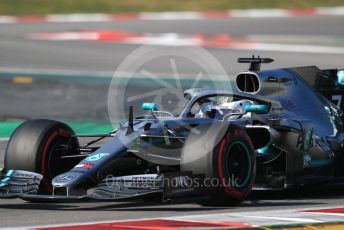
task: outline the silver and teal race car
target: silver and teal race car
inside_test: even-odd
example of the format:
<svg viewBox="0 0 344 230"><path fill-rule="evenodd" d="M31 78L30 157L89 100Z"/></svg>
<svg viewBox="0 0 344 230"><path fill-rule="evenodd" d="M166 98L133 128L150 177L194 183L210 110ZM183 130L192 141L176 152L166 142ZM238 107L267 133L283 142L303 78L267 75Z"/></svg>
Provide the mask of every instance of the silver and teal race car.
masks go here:
<svg viewBox="0 0 344 230"><path fill-rule="evenodd" d="M77 136L67 125L57 121L40 119L27 121L18 127L10 138L5 155L5 168L1 171L0 198L18 198L35 202L57 202L98 200L103 201L143 200L154 198L163 201L178 199L186 200L191 199L203 204L227 205L238 204L248 196L252 189L284 189L317 183L332 183L344 180L344 117L343 112L344 70L321 70L315 66L266 70L260 70L260 64L272 62L271 58L239 58L238 62L250 64L249 70L237 74L234 88L229 91L205 88L195 88L184 91L185 106L178 115L159 110L159 105L152 103L142 103L142 116L133 119L133 107L129 109L129 120L109 134ZM79 141L84 138L93 139L86 144L80 145Z"/></svg>

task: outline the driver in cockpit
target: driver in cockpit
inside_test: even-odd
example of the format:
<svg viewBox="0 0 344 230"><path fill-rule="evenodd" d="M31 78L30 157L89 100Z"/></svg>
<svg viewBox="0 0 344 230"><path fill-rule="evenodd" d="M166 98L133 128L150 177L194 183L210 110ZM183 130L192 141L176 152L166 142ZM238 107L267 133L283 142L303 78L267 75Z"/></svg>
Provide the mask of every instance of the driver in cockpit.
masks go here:
<svg viewBox="0 0 344 230"><path fill-rule="evenodd" d="M209 118L222 120L226 115L230 114L243 113L245 110L245 106L248 105L253 105L254 103L255 102L249 100L243 99L241 100L228 102L228 100L224 99L222 99L218 101L220 102L212 101L206 102L202 104L200 109L198 113L197 113L195 117L202 118ZM231 116L231 119L237 119L238 115L233 115L235 116Z"/></svg>

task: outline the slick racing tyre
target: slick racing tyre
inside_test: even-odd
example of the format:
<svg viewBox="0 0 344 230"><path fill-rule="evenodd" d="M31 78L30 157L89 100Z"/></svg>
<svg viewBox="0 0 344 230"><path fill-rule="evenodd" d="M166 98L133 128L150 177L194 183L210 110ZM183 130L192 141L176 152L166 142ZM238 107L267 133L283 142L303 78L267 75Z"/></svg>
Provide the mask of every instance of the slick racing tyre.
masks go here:
<svg viewBox="0 0 344 230"><path fill-rule="evenodd" d="M210 127L202 126L195 127L199 132L192 132L186 141L181 157L181 171L190 171L194 174L202 174L206 177L201 185L205 190L210 199L199 203L206 205L212 205L221 206L236 205L245 199L251 191L255 180L256 159L252 143L245 130L235 125L230 125L224 128L224 124L219 123L215 125L213 123Z"/></svg>
<svg viewBox="0 0 344 230"><path fill-rule="evenodd" d="M43 180L40 186L40 192L51 192L52 190L51 180L57 175L69 170L78 162L75 162L74 158L64 158L65 156L77 154L79 144L77 138L73 137L74 131L67 125L57 121L41 119L35 119L23 123L13 133L8 143L5 155L5 169L12 169L29 171L39 173L43 175Z"/></svg>

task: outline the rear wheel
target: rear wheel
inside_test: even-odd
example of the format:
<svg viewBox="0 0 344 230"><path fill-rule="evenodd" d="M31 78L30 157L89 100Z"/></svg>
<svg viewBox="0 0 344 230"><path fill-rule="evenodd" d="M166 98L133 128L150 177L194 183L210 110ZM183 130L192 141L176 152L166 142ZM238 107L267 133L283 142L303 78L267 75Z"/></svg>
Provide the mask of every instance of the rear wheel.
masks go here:
<svg viewBox="0 0 344 230"><path fill-rule="evenodd" d="M41 192L51 192L52 188L51 181L53 177L69 170L78 162L65 156L77 154L79 144L77 138L73 137L74 131L67 125L57 121L41 119L35 119L23 123L13 133L8 143L5 155L5 168L30 171L39 173L43 175L43 181L40 186Z"/></svg>
<svg viewBox="0 0 344 230"><path fill-rule="evenodd" d="M199 133L206 134L206 137L198 135L191 134L185 145L182 153L181 162L181 171L191 171L195 174L204 174L208 183L204 180L204 184L211 199L201 202L204 205L234 205L239 203L247 197L251 191L255 178L255 153L251 142L245 131L239 127L232 125L222 131L218 131L224 128L220 125L212 125L213 133L202 129L209 129L209 127L198 127ZM201 147L196 147L195 142L203 139ZM211 135L216 135L215 139L211 138ZM200 156L197 158L194 156Z"/></svg>

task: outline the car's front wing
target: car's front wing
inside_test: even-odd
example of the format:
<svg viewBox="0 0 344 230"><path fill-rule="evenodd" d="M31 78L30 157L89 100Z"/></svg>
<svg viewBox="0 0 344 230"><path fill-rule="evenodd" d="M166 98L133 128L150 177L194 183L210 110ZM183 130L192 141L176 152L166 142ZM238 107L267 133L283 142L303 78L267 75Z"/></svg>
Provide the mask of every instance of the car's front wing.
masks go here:
<svg viewBox="0 0 344 230"><path fill-rule="evenodd" d="M117 177L108 177L100 182L96 187L87 190L87 193L79 196L63 194L40 194L38 188L43 177L39 174L25 171L14 170L10 170L11 173L5 172L0 180L3 186L0 189L0 199L14 199L18 198L26 201L44 203L46 202L51 203L57 202L66 203L96 201L122 201L143 200L151 198L159 198L163 201L177 198L194 197L201 194L200 190L182 182L190 181L193 175L189 172L180 172L170 173L163 175L153 174L133 175ZM18 179L20 182L20 186L18 188ZM174 180L177 183L169 183ZM168 179L168 183L164 182Z"/></svg>

